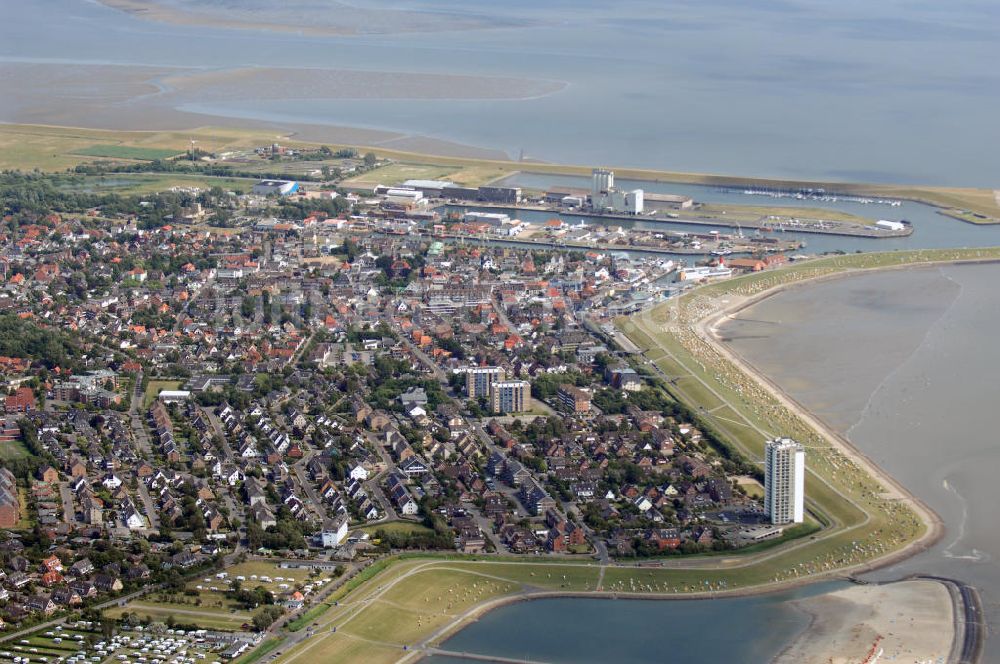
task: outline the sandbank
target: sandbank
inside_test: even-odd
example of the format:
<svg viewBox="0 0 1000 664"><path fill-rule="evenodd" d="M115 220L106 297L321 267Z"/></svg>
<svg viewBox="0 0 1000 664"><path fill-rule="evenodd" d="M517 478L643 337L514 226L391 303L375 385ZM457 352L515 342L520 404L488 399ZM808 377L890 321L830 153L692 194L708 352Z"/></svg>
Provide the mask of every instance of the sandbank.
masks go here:
<svg viewBox="0 0 1000 664"><path fill-rule="evenodd" d="M792 602L812 617L811 625L775 660L777 664L844 664L875 660L881 651L881 659L888 661L948 661L955 639L955 610L950 591L944 584L936 581L919 579L883 585L857 586Z"/></svg>

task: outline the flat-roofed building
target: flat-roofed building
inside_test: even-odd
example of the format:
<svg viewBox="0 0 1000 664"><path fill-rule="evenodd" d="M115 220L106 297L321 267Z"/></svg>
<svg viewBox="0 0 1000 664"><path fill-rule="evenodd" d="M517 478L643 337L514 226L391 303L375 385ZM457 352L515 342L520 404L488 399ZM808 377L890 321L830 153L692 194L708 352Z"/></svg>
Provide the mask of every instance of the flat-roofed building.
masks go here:
<svg viewBox="0 0 1000 664"><path fill-rule="evenodd" d="M492 203L507 204L515 205L521 202L522 190L516 187L482 186L478 188L478 196L479 200Z"/></svg>
<svg viewBox="0 0 1000 664"><path fill-rule="evenodd" d="M767 442L765 446L765 512L769 517L772 524L779 525L791 523L801 523L804 518L804 498L805 452L802 445L789 438L779 438Z"/></svg>
<svg viewBox="0 0 1000 664"><path fill-rule="evenodd" d="M471 399L476 399L480 397L489 397L491 385L495 382L505 379L505 371L500 367L474 367L467 370L466 375L466 390L467 396Z"/></svg>
<svg viewBox="0 0 1000 664"><path fill-rule="evenodd" d="M530 384L526 381L520 380L496 381L490 386L490 397L492 413L499 414L523 412L529 409L530 391Z"/></svg>
<svg viewBox="0 0 1000 664"><path fill-rule="evenodd" d="M591 397L590 393L570 384L561 384L558 389L557 396L561 404L571 411L577 413L589 412L591 408Z"/></svg>

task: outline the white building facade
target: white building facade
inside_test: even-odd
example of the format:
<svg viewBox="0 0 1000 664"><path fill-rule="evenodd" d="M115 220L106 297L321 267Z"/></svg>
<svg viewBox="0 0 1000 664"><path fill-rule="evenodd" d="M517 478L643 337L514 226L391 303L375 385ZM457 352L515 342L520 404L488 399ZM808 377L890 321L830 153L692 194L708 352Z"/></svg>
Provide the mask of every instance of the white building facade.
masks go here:
<svg viewBox="0 0 1000 664"><path fill-rule="evenodd" d="M767 442L765 448L765 512L773 524L801 523L804 518L805 449L800 444L789 438L779 438Z"/></svg>

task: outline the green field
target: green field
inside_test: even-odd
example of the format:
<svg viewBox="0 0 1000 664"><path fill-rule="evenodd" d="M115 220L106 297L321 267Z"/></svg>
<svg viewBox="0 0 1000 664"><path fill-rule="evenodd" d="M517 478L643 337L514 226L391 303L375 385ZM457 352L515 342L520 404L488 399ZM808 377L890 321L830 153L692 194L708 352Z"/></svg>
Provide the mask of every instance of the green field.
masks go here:
<svg viewBox="0 0 1000 664"><path fill-rule="evenodd" d="M30 453L21 441L6 441L0 442L0 460L10 460L29 457Z"/></svg>
<svg viewBox="0 0 1000 664"><path fill-rule="evenodd" d="M765 217L777 217L784 220L795 218L807 225L816 220L849 222L864 225L872 225L877 221L873 218L869 218L840 211L835 209L803 208L775 205L704 204L691 211L684 211L683 216L689 218L723 219L729 221L757 221Z"/></svg>
<svg viewBox="0 0 1000 664"><path fill-rule="evenodd" d="M246 150L274 142L275 131L213 127L192 128L176 131L124 131L13 124L0 126L0 168L21 169L62 170L93 159L78 153L96 146L150 148L180 154L189 148L191 140L196 140L198 148L213 152ZM1000 207L991 188L921 186L779 180L739 176L721 176L699 173L671 172L613 166L619 178L671 183L722 186L757 186L779 188L820 187L847 194L915 200L942 207L970 211L992 217L1000 217ZM521 170L541 174L590 176L591 165L548 164L424 154L376 147L330 144L331 149L351 148L363 153L370 150L380 157L396 160L405 170L389 171L379 178L374 177L379 171L356 178L364 186L386 182L385 178L400 176L402 180L411 178L442 177L463 185L476 186ZM290 147L312 148L317 146L285 136L281 143Z"/></svg>
<svg viewBox="0 0 1000 664"><path fill-rule="evenodd" d="M378 531L383 531L389 534L416 535L434 534L432 530L420 523L405 521L390 521L388 522L365 526L358 529L374 537Z"/></svg>
<svg viewBox="0 0 1000 664"><path fill-rule="evenodd" d="M142 409L148 409L161 391L168 390L179 390L184 383L182 380L157 380L153 379L148 381L147 385L144 391Z"/></svg>
<svg viewBox="0 0 1000 664"><path fill-rule="evenodd" d="M194 623L206 628L225 630L236 630L252 619L252 613L224 595L233 586L228 582L242 576L242 587L251 589L261 586L272 592L278 602L286 594L294 591L297 586L316 582L317 577L326 583L330 575L312 576L309 569L285 569L272 562L262 561L250 561L226 568L227 578L219 579L215 573L206 573L187 582L184 593L154 592L123 607L115 607L106 611L106 615L116 618L127 612L136 613L141 617L149 616L157 620L164 620L172 614L179 623Z"/></svg>
<svg viewBox="0 0 1000 664"><path fill-rule="evenodd" d="M950 209L940 210L940 213L946 216L963 221L979 225L991 225L1000 224L1000 211L992 216L974 212L968 210Z"/></svg>
<svg viewBox="0 0 1000 664"><path fill-rule="evenodd" d="M125 159L133 160L152 161L160 159L167 159L176 156L181 153L174 149L142 147L135 147L112 144L105 145L94 145L87 148L75 150L75 154L83 156Z"/></svg>
<svg viewBox="0 0 1000 664"><path fill-rule="evenodd" d="M196 624L203 628L226 631L239 630L242 624L250 622L252 618L251 613L237 610L207 606L199 606L166 602L160 602L137 600L128 603L125 607L115 607L107 610L103 613L110 618L117 618L126 612L138 614L142 618L149 617L156 621L164 621L171 615L178 623L191 623Z"/></svg>
<svg viewBox="0 0 1000 664"><path fill-rule="evenodd" d="M161 192L172 189L209 189L217 186L226 191L248 192L257 181L250 178L220 177L198 174L168 173L126 173L97 176L84 176L79 184L65 185L61 188L67 191L102 193L133 194L137 195Z"/></svg>

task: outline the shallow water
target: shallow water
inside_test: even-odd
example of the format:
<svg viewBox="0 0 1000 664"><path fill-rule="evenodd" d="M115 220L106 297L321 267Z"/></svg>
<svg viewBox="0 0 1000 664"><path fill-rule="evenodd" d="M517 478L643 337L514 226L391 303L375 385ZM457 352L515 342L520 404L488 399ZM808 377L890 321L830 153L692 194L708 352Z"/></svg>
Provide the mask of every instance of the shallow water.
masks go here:
<svg viewBox="0 0 1000 664"><path fill-rule="evenodd" d="M845 583L834 582L775 594L723 600L682 600L674 601L562 598L534 600L507 605L485 615L444 642L441 648L457 652L487 653L495 656L558 663L601 663L614 662L644 664L657 661L758 663L769 661L809 625L809 616L787 604L790 600L845 587ZM440 664L461 660L431 656L424 661Z"/></svg>
<svg viewBox="0 0 1000 664"><path fill-rule="evenodd" d="M1000 499L1000 447L996 432L997 371L1000 367L1000 350L994 335L1000 323L999 265L929 267L856 276L785 291L755 305L721 328L731 346L809 409L844 434L861 450L939 514L945 525L945 537L929 551L870 576L882 580L916 573L935 574L959 579L979 588L993 632L1000 624L1000 537L994 508ZM1000 650L995 641L988 642L988 661L1000 660Z"/></svg>
<svg viewBox="0 0 1000 664"><path fill-rule="evenodd" d="M84 0L39 0L27 3L5 3L0 31L0 63L89 63L209 69L242 67L317 68L527 78L566 83L557 93L525 99L463 100L461 86L439 90L440 99L345 99L308 86L287 100L274 100L252 84L225 99L187 99L182 106L189 111L275 122L359 126L426 136L548 160L761 176L995 186L998 174L994 156L1000 147L994 111L1000 104L999 5L971 0L945 3L849 0L842 2L768 0L712 2L628 0L614 4L446 0L393 3L371 0L342 4L298 0L288 3L178 2L219 15L268 21L331 25L342 15L347 28L376 34L339 37L151 22ZM26 121L26 117L0 101L0 119ZM87 81L99 92L104 84L96 75ZM58 119L72 122L73 104ZM31 108L41 110L50 107L42 97Z"/></svg>
<svg viewBox="0 0 1000 664"><path fill-rule="evenodd" d="M894 580L913 574L943 575L970 583L980 590L991 631L1000 626L1000 539L993 510L1000 499L1000 446L996 439L996 373L1000 366L1000 347L993 338L1000 324L1000 264L909 269L854 276L790 289L750 307L720 330L730 345L813 412L842 433L942 517L947 532L941 542L923 554L867 576L873 580ZM803 593L821 593L837 586L818 584L794 591L752 598L673 602L572 599L529 602L502 607L457 633L442 646L449 649L556 662L704 661L767 662L801 632L808 620L787 602ZM1000 661L1000 647L988 640L984 661ZM430 658L436 664L455 660Z"/></svg>

